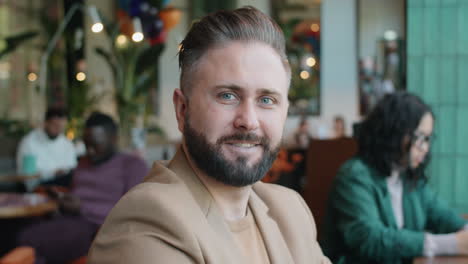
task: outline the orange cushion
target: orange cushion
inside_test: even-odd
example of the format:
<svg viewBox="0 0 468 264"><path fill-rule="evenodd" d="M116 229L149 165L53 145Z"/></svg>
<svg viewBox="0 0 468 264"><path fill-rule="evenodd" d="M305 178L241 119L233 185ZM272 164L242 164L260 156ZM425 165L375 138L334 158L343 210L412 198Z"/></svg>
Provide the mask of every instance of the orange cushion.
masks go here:
<svg viewBox="0 0 468 264"><path fill-rule="evenodd" d="M24 246L22 247L18 247L14 249L1 258L0 259L0 264L33 264L35 260L35 250L31 247Z"/></svg>
<svg viewBox="0 0 468 264"><path fill-rule="evenodd" d="M80 257L80 258L73 261L69 262L69 264L86 264L87 259L86 256L82 256L84 257Z"/></svg>

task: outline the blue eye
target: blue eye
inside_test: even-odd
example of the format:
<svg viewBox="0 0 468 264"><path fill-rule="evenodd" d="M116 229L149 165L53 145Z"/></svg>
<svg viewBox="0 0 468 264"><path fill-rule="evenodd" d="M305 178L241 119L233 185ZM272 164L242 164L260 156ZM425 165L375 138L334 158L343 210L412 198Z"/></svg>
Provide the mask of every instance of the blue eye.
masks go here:
<svg viewBox="0 0 468 264"><path fill-rule="evenodd" d="M234 100L235 98L235 96L231 93L222 93L220 96L221 99L226 100Z"/></svg>
<svg viewBox="0 0 468 264"><path fill-rule="evenodd" d="M269 97L264 97L260 98L260 103L268 105L270 105L274 103L273 99Z"/></svg>

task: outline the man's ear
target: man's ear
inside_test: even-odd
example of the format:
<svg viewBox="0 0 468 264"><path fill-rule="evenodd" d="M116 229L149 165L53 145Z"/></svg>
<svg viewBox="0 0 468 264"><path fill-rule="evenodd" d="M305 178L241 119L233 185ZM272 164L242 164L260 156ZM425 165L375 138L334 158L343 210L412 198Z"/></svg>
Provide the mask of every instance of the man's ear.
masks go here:
<svg viewBox="0 0 468 264"><path fill-rule="evenodd" d="M185 117L188 105L187 104L187 99L181 89L178 88L174 90L173 97L173 103L175 108L175 112L178 124L178 128L181 133L183 133L184 129L185 121Z"/></svg>

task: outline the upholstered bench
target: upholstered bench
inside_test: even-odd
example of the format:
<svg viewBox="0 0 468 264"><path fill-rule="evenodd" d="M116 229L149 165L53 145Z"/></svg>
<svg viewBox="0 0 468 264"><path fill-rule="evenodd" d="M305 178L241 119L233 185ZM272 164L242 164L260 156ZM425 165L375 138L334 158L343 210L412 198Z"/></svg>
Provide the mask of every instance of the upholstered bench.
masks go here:
<svg viewBox="0 0 468 264"><path fill-rule="evenodd" d="M0 259L0 264L33 264L35 261L35 252L34 248L25 246L21 246L23 247L18 247L14 249L2 257Z"/></svg>

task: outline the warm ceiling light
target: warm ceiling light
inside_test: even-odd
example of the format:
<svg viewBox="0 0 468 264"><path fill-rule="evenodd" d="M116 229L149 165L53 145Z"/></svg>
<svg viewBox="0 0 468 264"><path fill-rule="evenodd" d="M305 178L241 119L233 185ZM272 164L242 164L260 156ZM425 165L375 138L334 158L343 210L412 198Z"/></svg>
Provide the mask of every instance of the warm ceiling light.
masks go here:
<svg viewBox="0 0 468 264"><path fill-rule="evenodd" d="M104 27L102 23L96 23L94 24L93 24L91 28L92 32L97 33L101 32L102 31Z"/></svg>
<svg viewBox="0 0 468 264"><path fill-rule="evenodd" d="M143 33L139 32L135 32L134 34L133 32L132 39L135 42L141 42L144 38L144 37Z"/></svg>
<svg viewBox="0 0 468 264"><path fill-rule="evenodd" d="M132 36L132 40L135 42L139 42L143 40L144 38L142 26L141 21L138 17L135 17L133 20L133 22L134 32Z"/></svg>
<svg viewBox="0 0 468 264"><path fill-rule="evenodd" d="M300 76L300 78L304 80L309 78L310 76L309 72L308 72L304 70L305 71L301 71Z"/></svg>
<svg viewBox="0 0 468 264"><path fill-rule="evenodd" d="M306 64L310 67L311 67L315 66L316 62L315 58L311 57L309 57L308 59L307 57Z"/></svg>
<svg viewBox="0 0 468 264"><path fill-rule="evenodd" d="M80 81L81 82L85 80L86 78L86 74L83 72L78 72L76 75L76 80Z"/></svg>
<svg viewBox="0 0 468 264"><path fill-rule="evenodd" d="M36 74L32 72L30 73L29 73L27 77L30 82L33 82L37 80L37 74Z"/></svg>
<svg viewBox="0 0 468 264"><path fill-rule="evenodd" d="M93 23L91 28L92 32L97 33L101 32L104 28L98 12L96 7L94 6L89 6L88 10L88 14L90 15L92 22Z"/></svg>

